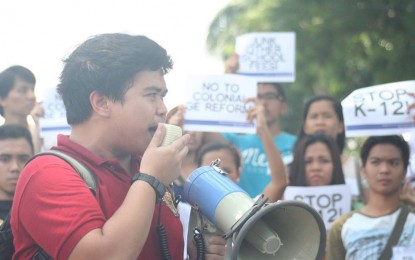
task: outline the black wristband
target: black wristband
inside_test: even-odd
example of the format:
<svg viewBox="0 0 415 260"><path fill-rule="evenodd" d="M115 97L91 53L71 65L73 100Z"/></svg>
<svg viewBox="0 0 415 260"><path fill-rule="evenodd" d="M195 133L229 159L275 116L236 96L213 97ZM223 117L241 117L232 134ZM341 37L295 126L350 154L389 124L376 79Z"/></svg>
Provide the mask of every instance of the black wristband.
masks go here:
<svg viewBox="0 0 415 260"><path fill-rule="evenodd" d="M163 198L165 191L166 190L164 185L153 176L143 173L137 173L133 176L132 180L132 184L133 183L138 180L141 180L146 182L155 190L156 196L156 202L159 202Z"/></svg>

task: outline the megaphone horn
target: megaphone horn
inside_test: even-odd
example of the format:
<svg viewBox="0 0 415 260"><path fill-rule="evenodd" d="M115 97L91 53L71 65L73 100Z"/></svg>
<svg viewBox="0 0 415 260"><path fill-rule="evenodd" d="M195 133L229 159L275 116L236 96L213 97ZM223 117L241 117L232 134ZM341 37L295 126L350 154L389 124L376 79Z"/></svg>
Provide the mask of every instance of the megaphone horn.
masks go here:
<svg viewBox="0 0 415 260"><path fill-rule="evenodd" d="M268 228L266 224L262 220L258 220L255 224L255 228L248 231L247 240L259 251L266 254L275 254L278 250L282 244L280 239L276 233L272 230ZM243 225L258 211L264 206L267 200L262 194L257 201L253 205L250 210L245 213L231 228L231 229L228 233L224 235L224 238L227 239L231 238L233 234L239 232Z"/></svg>
<svg viewBox="0 0 415 260"><path fill-rule="evenodd" d="M206 218L225 234L225 239L231 240L232 250L227 249L226 259L254 260L285 259L321 259L324 253L326 237L326 232L324 224L319 214L312 208L303 202L295 201L283 201L267 204L265 198L260 197L256 202L236 184L224 175L222 170L216 165L200 167L191 173L184 186L184 199L199 210Z"/></svg>

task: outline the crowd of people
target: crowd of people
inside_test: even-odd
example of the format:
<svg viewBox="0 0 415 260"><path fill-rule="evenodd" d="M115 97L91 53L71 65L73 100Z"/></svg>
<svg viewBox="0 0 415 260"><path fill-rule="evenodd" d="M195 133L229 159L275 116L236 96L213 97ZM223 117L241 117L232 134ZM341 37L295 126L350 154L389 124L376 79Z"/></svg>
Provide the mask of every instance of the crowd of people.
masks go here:
<svg viewBox="0 0 415 260"><path fill-rule="evenodd" d="M58 135L55 149L70 155L93 172L97 186L96 191L92 192L74 169L64 161L52 155L42 155L25 164L35 154L40 153L42 144L39 121L45 112L34 94L36 79L30 70L22 66L13 66L0 73L0 113L4 119L4 125L0 127L0 223L9 214L14 246L13 259L31 259L39 254L54 259L197 259L199 246L190 237L187 230L191 209L186 201L180 201L185 180L196 169L220 158L220 167L253 199L264 193L269 203L284 199L284 192L288 186L310 187L345 184L345 163L349 158L343 153L345 146L345 125L341 103L333 97L324 95L314 97L305 102L301 126L296 136L281 129L280 120L287 108L285 91L281 84L269 82L258 83L256 96L245 101L254 104L247 110L247 121L256 121L256 134L246 134L203 132L187 132L170 144L161 146L166 131L165 122L183 127L186 110L181 104L168 112L163 100L168 90L163 76L172 68L173 62L165 49L147 37L115 33L97 35L80 44L65 61L57 90L65 106L68 124L72 127L70 135ZM368 137L361 150L361 176L367 181L361 207L353 206L350 211L333 222L327 234L326 259L376 259L380 257L391 257L392 247L415 247L415 216L411 210L415 205L415 195L410 182L406 181L410 150L408 144L400 135ZM204 243L205 259L224 259L226 242L220 235L213 235ZM237 73L238 57L235 53L225 63L225 73ZM399 222L403 222L401 232L391 236ZM389 241L396 236L394 243Z"/></svg>

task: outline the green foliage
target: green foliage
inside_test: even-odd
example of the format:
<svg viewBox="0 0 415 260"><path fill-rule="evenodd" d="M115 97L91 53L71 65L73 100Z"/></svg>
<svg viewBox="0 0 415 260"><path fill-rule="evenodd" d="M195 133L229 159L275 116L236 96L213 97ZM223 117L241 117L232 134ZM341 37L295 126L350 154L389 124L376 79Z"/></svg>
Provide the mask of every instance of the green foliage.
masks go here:
<svg viewBox="0 0 415 260"><path fill-rule="evenodd" d="M284 129L296 133L299 127L303 103L309 97L318 94L330 94L341 100L355 89L378 84L414 79L415 35L415 0L255 0L235 0L217 14L210 26L207 42L208 50L215 55L221 55L224 59L234 51L234 41L237 36L248 32L285 31L292 31L296 33L296 82L285 85L288 98L289 106L288 112L282 123Z"/></svg>

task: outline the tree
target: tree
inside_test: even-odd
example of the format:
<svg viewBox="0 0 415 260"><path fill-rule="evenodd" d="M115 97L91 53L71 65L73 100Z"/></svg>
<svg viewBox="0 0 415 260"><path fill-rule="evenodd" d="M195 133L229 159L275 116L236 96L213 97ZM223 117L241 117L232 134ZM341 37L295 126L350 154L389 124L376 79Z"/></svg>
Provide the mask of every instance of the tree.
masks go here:
<svg viewBox="0 0 415 260"><path fill-rule="evenodd" d="M299 129L302 115L294 111L300 111L304 102L307 98L316 94L330 94L338 98L342 99L355 89L368 86L392 82L414 79L415 51L415 0L308 0L235 0L218 13L211 23L207 40L208 50L213 54L225 57L234 51L234 41L237 35L250 32L283 31L292 31L296 33L296 81L286 85L289 107L289 113L285 116L290 120L283 120L282 124L288 131L295 132ZM293 125L293 119L298 123Z"/></svg>

